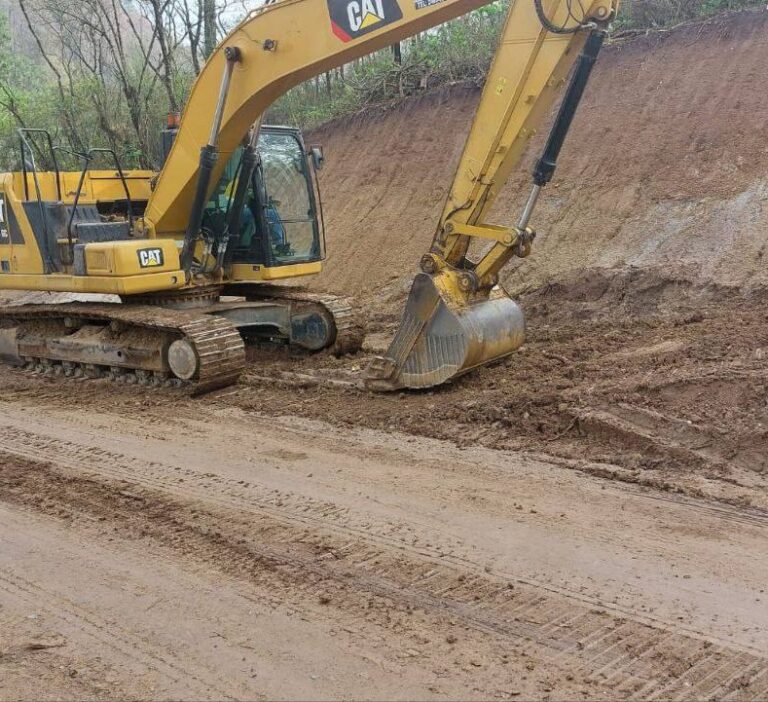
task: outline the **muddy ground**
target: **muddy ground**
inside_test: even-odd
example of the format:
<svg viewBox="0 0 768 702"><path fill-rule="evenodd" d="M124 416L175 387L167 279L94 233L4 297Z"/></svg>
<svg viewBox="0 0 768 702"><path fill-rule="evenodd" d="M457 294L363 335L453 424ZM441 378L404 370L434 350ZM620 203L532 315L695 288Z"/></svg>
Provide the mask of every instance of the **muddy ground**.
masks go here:
<svg viewBox="0 0 768 702"><path fill-rule="evenodd" d="M281 389L248 379L235 389L198 399L99 381L67 382L0 371L6 392L0 404L0 606L0 692L4 699L359 699L763 699L768 692L768 609L765 604L767 510L745 505L747 489L708 467L698 477L688 455L676 470L662 457L615 480L622 468L608 461L547 456L547 442L526 440L536 451L492 449L466 437L487 423L446 421L465 435L461 442L422 438L402 430L409 398L391 397L389 424L384 406L353 390L319 396L315 387ZM380 418L384 431L355 426L348 412L339 426L299 416L324 402L326 420L340 417L342 406ZM438 396L424 395L417 403L424 413ZM272 398L270 413L252 409ZM694 495L723 491L724 499Z"/></svg>
<svg viewBox="0 0 768 702"><path fill-rule="evenodd" d="M504 280L527 314L529 339L515 355L433 391L373 395L360 386L369 359L386 348L460 147L476 90L463 86L320 130L329 161L323 176L332 260L316 285L357 296L369 314L369 338L362 353L342 358L254 347L248 370L237 385L199 398L100 380L69 380L0 367L0 699L673 699L761 700L768 697L768 548L768 279L761 259L765 241L764 174L768 171L762 78L766 14L746 13L614 46L605 55L580 121L583 129L610 130L618 140L577 140L564 157L560 189L542 207L537 250ZM524 178L499 205L499 222L512 215ZM440 138L425 128L439 119L447 126ZM628 121L643 139L617 127Z"/></svg>
<svg viewBox="0 0 768 702"><path fill-rule="evenodd" d="M69 380L0 368L0 699L672 699L763 700L768 693L766 428L768 424L765 291L699 287L681 274L672 280L647 270L596 271L533 290L521 298L531 320L529 341L515 356L435 391L378 395L358 387L361 370L395 324L387 315L373 319L370 351L341 359L253 348L250 369L236 386L193 400L176 391L127 386L104 380Z"/></svg>
<svg viewBox="0 0 768 702"><path fill-rule="evenodd" d="M716 496L736 503L768 507L768 316L766 288L744 291L717 286L699 287L681 270L678 275L648 269L592 270L539 287L519 298L528 316L528 341L520 351L496 365L466 374L448 386L430 391L378 395L337 381L357 382L370 357L339 359L278 354L271 365L256 365L231 399L241 407L265 413L287 412L344 426L363 426L449 440L460 446L478 445L543 453L577 468L694 495ZM381 334L372 334L368 344L387 341L395 319L377 317L370 326ZM295 389L286 405L286 389Z"/></svg>

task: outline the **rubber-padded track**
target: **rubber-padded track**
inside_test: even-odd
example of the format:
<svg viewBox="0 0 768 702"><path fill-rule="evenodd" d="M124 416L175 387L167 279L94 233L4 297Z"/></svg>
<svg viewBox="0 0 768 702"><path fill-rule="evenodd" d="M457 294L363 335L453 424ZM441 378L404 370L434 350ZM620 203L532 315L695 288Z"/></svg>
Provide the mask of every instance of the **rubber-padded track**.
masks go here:
<svg viewBox="0 0 768 702"><path fill-rule="evenodd" d="M245 367L245 352L243 340L235 326L225 319L191 310L187 311L165 309L153 306L113 304L97 304L72 302L52 305L25 305L0 308L0 324L7 326L31 320L60 319L71 317L103 322L119 321L123 324L175 335L179 338L186 338L194 347L199 359L198 373L185 386L191 394L200 394L235 383Z"/></svg>

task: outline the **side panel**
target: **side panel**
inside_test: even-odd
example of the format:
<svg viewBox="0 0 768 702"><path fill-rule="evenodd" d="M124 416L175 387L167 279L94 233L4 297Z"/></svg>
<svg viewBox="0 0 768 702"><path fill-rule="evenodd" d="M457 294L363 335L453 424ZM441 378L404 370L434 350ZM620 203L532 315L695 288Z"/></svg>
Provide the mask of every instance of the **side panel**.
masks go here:
<svg viewBox="0 0 768 702"><path fill-rule="evenodd" d="M87 244L83 247L86 275L90 277L95 276L125 277L140 276L163 272L175 272L181 280L185 277L179 269L179 252L174 240L154 240L119 241Z"/></svg>
<svg viewBox="0 0 768 702"><path fill-rule="evenodd" d="M5 288L4 279L11 274L43 274L43 267L41 253L20 200L14 189L14 179L12 174L0 174L0 289Z"/></svg>
<svg viewBox="0 0 768 702"><path fill-rule="evenodd" d="M256 264L233 264L229 283L267 281L293 278L317 274L322 271L322 260L306 263L269 267Z"/></svg>
<svg viewBox="0 0 768 702"><path fill-rule="evenodd" d="M76 276L63 274L31 275L12 275L0 276L0 289L17 290L128 295L179 289L184 286L184 278L177 272L162 272L148 275L119 277L111 276Z"/></svg>

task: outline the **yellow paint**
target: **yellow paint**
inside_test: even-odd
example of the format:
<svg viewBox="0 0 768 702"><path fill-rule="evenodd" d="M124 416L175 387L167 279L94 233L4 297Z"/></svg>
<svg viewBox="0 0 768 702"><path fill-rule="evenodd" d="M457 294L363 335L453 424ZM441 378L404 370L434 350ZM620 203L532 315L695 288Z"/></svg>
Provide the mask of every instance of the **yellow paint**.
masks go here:
<svg viewBox="0 0 768 702"><path fill-rule="evenodd" d="M126 199L122 183L116 171L94 170L86 173L79 201L82 204L90 204L100 201L110 201ZM151 194L150 181L155 175L153 171L137 170L123 172L129 192L133 200L148 200ZM73 202L80 176L80 172L61 171L59 175L59 182L61 189L62 201L68 203ZM57 201L56 177L54 172L38 172L37 179L40 189L41 199L45 201ZM25 199L24 178L22 171L11 174L11 187L20 199ZM34 202L37 198L37 191L32 173L27 173L28 198Z"/></svg>
<svg viewBox="0 0 768 702"><path fill-rule="evenodd" d="M36 275L0 275L0 288L12 290L25 290L129 295L176 289L184 287L184 276L178 272L164 272L128 277L92 276L77 276L62 274Z"/></svg>
<svg viewBox="0 0 768 702"><path fill-rule="evenodd" d="M131 276L162 272L174 272L183 279L183 274L180 270L179 253L175 240L166 239L121 241L86 244L85 249L86 271L88 276ZM158 265L154 252L159 249L162 253L163 265Z"/></svg>
<svg viewBox="0 0 768 702"><path fill-rule="evenodd" d="M227 281L232 283L241 282L272 281L317 274L322 271L322 261L294 264L272 267L267 267L251 264L233 264L230 276Z"/></svg>
<svg viewBox="0 0 768 702"><path fill-rule="evenodd" d="M448 233L456 235L469 236L480 238L493 240L510 246L518 235L514 232L507 227L485 224L481 226L470 225L459 222L452 221L446 224L446 229Z"/></svg>
<svg viewBox="0 0 768 702"><path fill-rule="evenodd" d="M361 28L367 28L381 21L381 19L375 15L369 12L366 15L361 24Z"/></svg>

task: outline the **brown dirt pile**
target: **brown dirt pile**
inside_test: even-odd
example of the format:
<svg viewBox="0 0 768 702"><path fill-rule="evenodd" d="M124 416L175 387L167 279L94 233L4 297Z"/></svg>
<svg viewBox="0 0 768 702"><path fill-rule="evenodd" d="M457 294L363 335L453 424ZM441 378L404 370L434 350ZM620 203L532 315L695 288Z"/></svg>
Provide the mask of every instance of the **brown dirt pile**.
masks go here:
<svg viewBox="0 0 768 702"><path fill-rule="evenodd" d="M606 49L562 155L561 166L534 219L540 233L532 256L506 271L505 282L522 302L529 324L528 344L504 363L474 372L435 392L376 397L344 385L303 383L307 375L354 378L368 360L292 359L293 380L259 367L245 382L259 391L239 393L243 405L269 413L297 413L338 422L451 438L461 443L546 452L581 468L678 489L764 504L768 446L768 318L765 308L768 280L764 259L768 228L768 109L763 76L768 57L768 13L744 12L615 44ZM317 285L360 297L371 310L371 352L385 345L396 324L419 256L427 249L480 94L473 87L459 86L327 125L309 137L325 145L328 159L323 181L331 258ZM528 189L530 165L543 143L544 129L499 201L493 222L513 223Z"/></svg>
<svg viewBox="0 0 768 702"><path fill-rule="evenodd" d="M767 506L768 448L768 320L766 288L747 293L715 285L703 287L694 282L695 271L680 269L674 277L653 269L609 270L594 270L547 284L521 297L530 319L527 345L505 361L468 374L434 391L376 395L335 382L340 378L357 378L368 358L295 357L261 358L234 399L242 407L270 414L298 414L337 423L451 439L462 445L480 444L496 448L541 452L572 463L574 467L623 479L701 495ZM391 329L392 323L381 320L379 329Z"/></svg>

